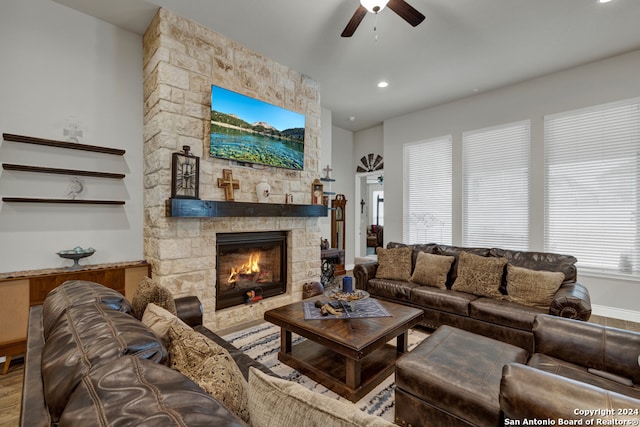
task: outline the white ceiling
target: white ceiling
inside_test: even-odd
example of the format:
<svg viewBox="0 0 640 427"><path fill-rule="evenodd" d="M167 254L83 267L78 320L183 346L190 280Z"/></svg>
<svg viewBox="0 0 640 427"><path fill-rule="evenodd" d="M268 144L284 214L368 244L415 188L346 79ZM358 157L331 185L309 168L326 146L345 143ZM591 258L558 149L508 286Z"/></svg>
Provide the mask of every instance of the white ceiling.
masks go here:
<svg viewBox="0 0 640 427"><path fill-rule="evenodd" d="M310 77L320 84L322 105L333 112L333 125L352 131L365 129L393 117L575 66L613 56L640 48L640 0L616 0L603 5L594 0L406 0L426 16L426 20L414 29L387 7L377 17L377 42L374 36L375 15L368 14L352 38L341 38L340 34L359 4L356 0L53 0L142 35L158 7L163 7L206 26L274 60ZM389 88L380 89L376 85L382 79L389 81Z"/></svg>

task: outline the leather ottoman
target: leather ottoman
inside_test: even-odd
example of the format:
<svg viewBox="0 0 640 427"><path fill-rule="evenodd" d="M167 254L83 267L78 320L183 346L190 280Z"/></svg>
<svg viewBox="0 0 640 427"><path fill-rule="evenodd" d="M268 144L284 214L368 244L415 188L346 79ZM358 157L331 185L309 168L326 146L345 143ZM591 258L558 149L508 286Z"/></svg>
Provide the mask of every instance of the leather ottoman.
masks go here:
<svg viewBox="0 0 640 427"><path fill-rule="evenodd" d="M429 425L446 426L473 425L480 426L498 426L502 424L499 402L499 393L503 367L507 362L525 363L528 356L528 351L515 346L448 326L442 326L412 351L396 362L395 421L398 425L425 426Z"/></svg>

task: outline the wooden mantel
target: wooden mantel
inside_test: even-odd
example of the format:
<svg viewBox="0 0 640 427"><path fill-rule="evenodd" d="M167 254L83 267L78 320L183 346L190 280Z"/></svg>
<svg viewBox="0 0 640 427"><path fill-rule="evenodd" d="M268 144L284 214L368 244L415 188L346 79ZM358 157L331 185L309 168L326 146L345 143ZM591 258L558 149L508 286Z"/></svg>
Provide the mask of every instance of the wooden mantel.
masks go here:
<svg viewBox="0 0 640 427"><path fill-rule="evenodd" d="M191 217L195 218L210 217L326 217L329 209L323 205L309 205L265 203L236 202L188 199L168 199L166 202L166 215L169 217Z"/></svg>

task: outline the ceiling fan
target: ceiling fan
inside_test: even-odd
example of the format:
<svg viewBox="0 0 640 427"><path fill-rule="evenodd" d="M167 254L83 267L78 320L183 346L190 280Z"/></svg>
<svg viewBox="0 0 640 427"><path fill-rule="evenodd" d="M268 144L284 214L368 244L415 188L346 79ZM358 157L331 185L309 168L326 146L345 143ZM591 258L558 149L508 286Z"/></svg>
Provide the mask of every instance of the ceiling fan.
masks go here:
<svg viewBox="0 0 640 427"><path fill-rule="evenodd" d="M351 37L368 12L377 14L387 6L407 22L414 27L421 23L425 19L424 15L403 0L360 0L360 4L340 36L345 37Z"/></svg>

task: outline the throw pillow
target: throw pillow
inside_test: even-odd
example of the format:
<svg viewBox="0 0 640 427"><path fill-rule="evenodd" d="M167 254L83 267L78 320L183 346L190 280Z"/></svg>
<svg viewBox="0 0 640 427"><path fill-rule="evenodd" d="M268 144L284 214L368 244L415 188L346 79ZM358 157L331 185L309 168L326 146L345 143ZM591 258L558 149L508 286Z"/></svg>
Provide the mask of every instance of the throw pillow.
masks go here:
<svg viewBox="0 0 640 427"><path fill-rule="evenodd" d="M418 284L435 287L442 289L446 289L447 276L455 257L431 254L423 252L419 252L417 256L415 269L411 277L411 281Z"/></svg>
<svg viewBox="0 0 640 427"><path fill-rule="evenodd" d="M153 303L149 303L146 308L142 317L142 323L149 327L162 341L166 348L169 348L170 341L169 338L169 330L170 326L177 324L188 328L188 325L176 316L159 306Z"/></svg>
<svg viewBox="0 0 640 427"><path fill-rule="evenodd" d="M376 271L376 278L395 280L400 280L409 281L411 277L411 263L412 247L405 247L386 249L379 247L376 249L378 260L378 267Z"/></svg>
<svg viewBox="0 0 640 427"><path fill-rule="evenodd" d="M172 314L176 315L176 306L172 294L164 287L160 285L153 280L147 277L145 277L136 290L131 302L132 310L132 314L139 320L141 320L148 303L154 303L170 312Z"/></svg>
<svg viewBox="0 0 640 427"><path fill-rule="evenodd" d="M514 266L509 264L507 267L507 289L508 299L513 302L546 310L548 310L555 295L565 278L563 272L538 271Z"/></svg>
<svg viewBox="0 0 640 427"><path fill-rule="evenodd" d="M394 425L379 417L365 413L359 409L353 404L331 398L308 389L300 384L271 376L251 367L249 377L249 407L253 427L288 427L311 426L350 427L356 426L369 427L385 427Z"/></svg>
<svg viewBox="0 0 640 427"><path fill-rule="evenodd" d="M245 422L249 423L248 391L248 384L236 363L227 350L201 334L188 327L183 327L175 324L169 327L170 346L169 352L171 367L179 371L203 388L206 392L219 401L231 412Z"/></svg>
<svg viewBox="0 0 640 427"><path fill-rule="evenodd" d="M504 272L504 268L507 263L507 258L485 257L468 253L464 251L460 253L457 273L457 277L452 287L453 290L465 292L480 296L484 296L502 300L503 296L499 290Z"/></svg>

